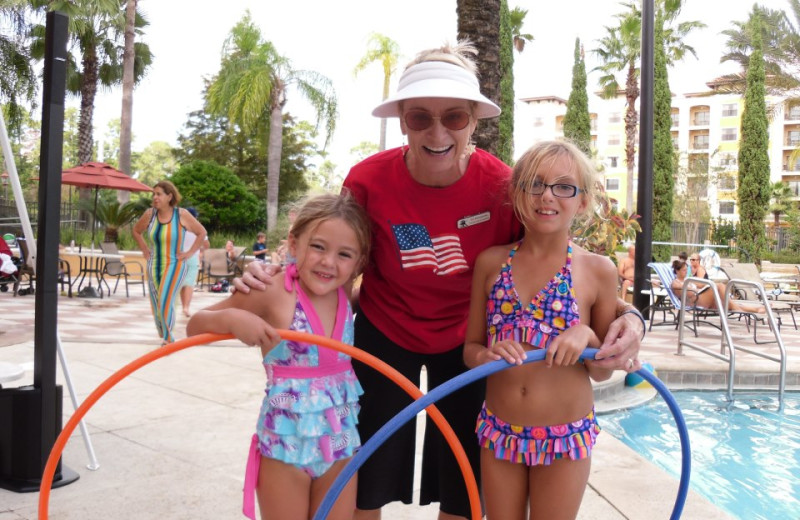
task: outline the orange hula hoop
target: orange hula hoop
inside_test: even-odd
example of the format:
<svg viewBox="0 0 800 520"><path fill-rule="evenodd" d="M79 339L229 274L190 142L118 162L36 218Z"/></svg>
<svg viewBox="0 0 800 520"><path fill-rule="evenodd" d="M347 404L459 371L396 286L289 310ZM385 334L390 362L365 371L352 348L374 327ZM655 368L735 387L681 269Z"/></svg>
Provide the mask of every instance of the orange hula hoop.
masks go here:
<svg viewBox="0 0 800 520"><path fill-rule="evenodd" d="M229 334L214 334L206 333L183 339L156 349L134 360L114 373L101 383L84 401L70 418L54 443L43 472L40 488L38 515L39 520L48 520L49 499L54 475L59 460L69 438L81 420L96 402L120 381L137 370L158 359L190 347L235 338ZM420 389L395 369L376 357L357 348L329 338L303 332L282 330L277 331L283 339L314 344L341 352L370 366L389 378L413 398L417 399L423 395ZM478 487L470 465L462 446L449 424L435 405L431 404L425 410L440 430L454 454L466 484L473 520L480 520L482 516Z"/></svg>

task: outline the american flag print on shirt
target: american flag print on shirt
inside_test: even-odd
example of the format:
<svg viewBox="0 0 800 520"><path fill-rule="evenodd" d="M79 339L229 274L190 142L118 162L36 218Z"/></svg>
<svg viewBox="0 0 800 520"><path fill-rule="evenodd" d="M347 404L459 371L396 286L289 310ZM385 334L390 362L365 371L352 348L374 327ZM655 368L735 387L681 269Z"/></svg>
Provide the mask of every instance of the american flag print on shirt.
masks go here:
<svg viewBox="0 0 800 520"><path fill-rule="evenodd" d="M447 234L431 237L424 224L408 224L392 225L392 231L399 247L401 263L404 270L425 269L432 269L435 274L442 276L451 275L468 270L467 263L457 234Z"/></svg>

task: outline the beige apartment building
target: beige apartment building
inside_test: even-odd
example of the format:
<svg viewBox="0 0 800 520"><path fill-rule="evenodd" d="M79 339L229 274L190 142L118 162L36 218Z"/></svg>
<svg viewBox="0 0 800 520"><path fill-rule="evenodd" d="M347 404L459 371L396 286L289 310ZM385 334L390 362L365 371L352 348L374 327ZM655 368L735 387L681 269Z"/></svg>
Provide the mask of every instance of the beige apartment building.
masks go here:
<svg viewBox="0 0 800 520"><path fill-rule="evenodd" d="M708 203L711 216L736 221L738 217L736 197L737 169L741 117L744 105L743 96L715 91L718 83L708 82L709 91L673 95L672 108L672 140L680 155L680 172L675 190L687 190ZM625 98L621 93L616 99L604 99L594 94L589 97L592 144L608 195L618 200L618 207L624 208L627 183L627 169L625 161L625 130L624 126ZM789 184L800 201L800 151L794 161L790 161L793 152L800 147L800 104L791 104L783 98L768 96L770 178L772 182L783 181ZM527 142L563 137L563 121L566 110L566 99L555 96L522 98L518 117L522 124L521 132ZM636 198L637 182L634 178L634 205ZM634 176L638 176L638 163L634 168Z"/></svg>

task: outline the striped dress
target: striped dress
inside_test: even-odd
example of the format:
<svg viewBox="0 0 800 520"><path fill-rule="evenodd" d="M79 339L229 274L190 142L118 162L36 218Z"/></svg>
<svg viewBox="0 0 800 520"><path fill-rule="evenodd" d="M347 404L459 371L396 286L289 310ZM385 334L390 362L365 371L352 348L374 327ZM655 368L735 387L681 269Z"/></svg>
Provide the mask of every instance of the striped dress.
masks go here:
<svg viewBox="0 0 800 520"><path fill-rule="evenodd" d="M151 307L158 332L164 342L170 343L174 341L172 332L175 322L174 304L179 295L183 279L186 274L186 262L177 258L177 254L181 252L186 230L181 226L179 208L174 208L170 221L165 224L158 221L158 211L153 210L151 220L146 231L152 243L151 252L147 265Z"/></svg>

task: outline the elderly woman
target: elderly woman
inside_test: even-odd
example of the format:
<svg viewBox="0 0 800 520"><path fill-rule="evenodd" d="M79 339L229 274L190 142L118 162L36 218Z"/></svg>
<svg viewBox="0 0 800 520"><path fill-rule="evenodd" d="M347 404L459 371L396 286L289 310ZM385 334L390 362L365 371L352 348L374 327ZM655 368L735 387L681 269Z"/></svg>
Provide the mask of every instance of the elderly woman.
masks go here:
<svg viewBox="0 0 800 520"><path fill-rule="evenodd" d="M154 187L152 207L146 211L134 226L132 234L147 261L148 282L151 306L157 330L163 345L174 341L173 330L175 322L175 302L179 295L187 270L187 260L195 254L201 246L207 230L186 209L178 208L181 197L176 187L169 181L159 181ZM183 244L187 230L196 235L190 247L184 251ZM143 232L149 237L152 248L144 239Z"/></svg>
<svg viewBox="0 0 800 520"><path fill-rule="evenodd" d="M398 91L373 111L375 117L398 117L402 133L407 137L408 145L378 153L353 166L344 183L370 215L373 237L370 261L363 274L355 332L355 345L385 361L418 385L424 365L429 390L466 371L462 356L469 305L472 271L476 255L489 246L509 243L522 236L521 228L508 199L509 167L488 153L472 146L471 138L479 119L499 116L500 108L480 93L471 45L462 43L421 52L400 77ZM416 426L412 422L394 434L360 468L356 520L380 518L380 507L393 501L412 502ZM420 503L440 502L439 519L468 518L470 511L465 485L454 457L438 429L429 421L426 427L423 452ZM364 390L359 428L363 443L410 402L410 398L388 379L365 365L353 363ZM483 380L460 390L436 403L460 439L478 476L479 449L473 428L484 397ZM637 357L643 325L638 316L627 315L612 324L604 345L602 366L632 370L639 367ZM269 282L269 271L255 267L234 283L239 290L263 287L261 282ZM619 303L618 315L627 309L623 301Z"/></svg>

